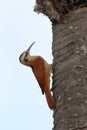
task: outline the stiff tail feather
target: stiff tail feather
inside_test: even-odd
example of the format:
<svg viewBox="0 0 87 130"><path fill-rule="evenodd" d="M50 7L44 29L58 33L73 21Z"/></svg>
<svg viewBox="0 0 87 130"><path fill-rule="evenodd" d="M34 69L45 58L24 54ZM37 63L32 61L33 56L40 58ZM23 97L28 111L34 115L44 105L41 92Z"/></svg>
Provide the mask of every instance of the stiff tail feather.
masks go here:
<svg viewBox="0 0 87 130"><path fill-rule="evenodd" d="M54 100L52 95L51 94L50 89L46 89L45 92L45 94L49 108L53 110L54 108Z"/></svg>

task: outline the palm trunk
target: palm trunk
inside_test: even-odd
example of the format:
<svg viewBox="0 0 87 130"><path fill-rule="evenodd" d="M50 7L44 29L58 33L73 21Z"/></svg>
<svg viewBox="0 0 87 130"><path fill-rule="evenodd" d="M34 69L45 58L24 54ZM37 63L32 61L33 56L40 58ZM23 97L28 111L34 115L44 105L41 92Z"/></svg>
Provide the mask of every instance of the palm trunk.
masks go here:
<svg viewBox="0 0 87 130"><path fill-rule="evenodd" d="M54 130L87 130L87 8L80 8L77 10L73 11L59 24L54 25L52 26L53 34L53 58L54 56L53 65L53 89L55 105L56 107L54 111Z"/></svg>

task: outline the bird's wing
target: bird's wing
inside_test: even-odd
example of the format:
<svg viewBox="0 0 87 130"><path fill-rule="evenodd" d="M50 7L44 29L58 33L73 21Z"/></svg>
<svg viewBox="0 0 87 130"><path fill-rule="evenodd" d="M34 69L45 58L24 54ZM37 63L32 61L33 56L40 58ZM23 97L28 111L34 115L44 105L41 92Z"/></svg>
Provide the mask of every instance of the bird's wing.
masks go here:
<svg viewBox="0 0 87 130"><path fill-rule="evenodd" d="M33 65L32 70L35 76L42 91L42 94L44 94L44 75L45 71L44 64L44 60L40 57L38 57L34 62L33 60Z"/></svg>

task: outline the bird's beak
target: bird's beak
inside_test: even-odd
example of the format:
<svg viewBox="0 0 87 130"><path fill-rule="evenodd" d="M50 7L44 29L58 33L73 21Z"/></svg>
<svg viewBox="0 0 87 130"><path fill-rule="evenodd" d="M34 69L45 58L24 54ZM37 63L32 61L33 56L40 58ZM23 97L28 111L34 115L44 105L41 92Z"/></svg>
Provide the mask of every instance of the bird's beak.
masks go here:
<svg viewBox="0 0 87 130"><path fill-rule="evenodd" d="M29 53L30 55L30 50L32 46L33 46L35 42L33 42L26 51L26 53Z"/></svg>

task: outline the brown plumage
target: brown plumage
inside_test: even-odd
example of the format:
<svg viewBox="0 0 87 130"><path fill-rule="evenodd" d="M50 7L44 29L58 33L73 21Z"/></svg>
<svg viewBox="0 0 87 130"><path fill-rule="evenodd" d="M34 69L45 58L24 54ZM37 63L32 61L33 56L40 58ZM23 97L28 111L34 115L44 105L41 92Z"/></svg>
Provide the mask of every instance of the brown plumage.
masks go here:
<svg viewBox="0 0 87 130"><path fill-rule="evenodd" d="M31 45L27 51L23 52L19 58L20 62L25 65L31 67L34 74L36 78L41 89L43 95L45 92L45 94L47 101L48 105L50 109L54 109L54 103L53 96L51 94L50 89L49 85L50 87L50 78L49 80L50 76L51 65L46 62L41 56L31 56L29 52L30 49L34 43L32 44Z"/></svg>

